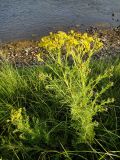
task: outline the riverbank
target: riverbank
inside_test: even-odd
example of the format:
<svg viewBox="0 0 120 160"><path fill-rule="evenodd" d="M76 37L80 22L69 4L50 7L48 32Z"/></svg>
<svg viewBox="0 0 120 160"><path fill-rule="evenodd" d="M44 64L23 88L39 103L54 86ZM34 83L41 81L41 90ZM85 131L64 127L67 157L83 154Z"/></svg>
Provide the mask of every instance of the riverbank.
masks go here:
<svg viewBox="0 0 120 160"><path fill-rule="evenodd" d="M47 49L48 53L44 62L45 65L32 65L32 67L13 67L12 65L4 63L0 65L0 127L1 131L0 138L0 157L4 160L10 159L15 160L43 160L86 160L115 160L120 159L120 129L120 80L120 58L102 59L102 50L100 57L91 61L91 55L95 53L102 45L98 38L87 36L89 35L71 32L69 35L59 31L59 34L52 34L49 38L43 38L40 43L43 48ZM4 54L6 52L2 58L3 59L8 56L8 49L12 52L13 57L9 57L9 61L19 66L24 65L29 65L30 63L26 64L28 57L35 57L39 50L37 41L25 41L23 42L13 42L10 44L4 44L3 48ZM63 44L65 38L65 46L61 52L53 52L57 49L59 50ZM105 47L105 41L101 32L99 35L104 43L104 49ZM91 28L87 31L92 34L96 29ZM70 53L72 54L73 62L69 61ZM88 52L88 56L84 56L86 52ZM16 57L20 58L21 53L21 62ZM83 43L79 43L79 37L82 42ZM22 60L24 56L26 61ZM53 37L55 41L51 41ZM80 48L83 52L79 52ZM6 46L9 45L10 49ZM80 55L74 53L80 53ZM66 55L62 53L67 53ZM72 53L70 51L71 48Z"/></svg>
<svg viewBox="0 0 120 160"><path fill-rule="evenodd" d="M6 43L1 44L0 47L0 61L7 60L11 63L19 67L25 65L23 66L33 65L37 65L38 63L36 55L40 52L41 48L38 45L39 41L37 40L25 40L21 41L17 41ZM102 29L98 27L90 27L85 31L88 33L92 35L96 33L97 33L99 38L100 38L104 45L103 44L103 49L98 53L95 55L95 58L99 58L110 57L119 56L120 54L120 26L119 26L115 28ZM78 32L80 32L79 30Z"/></svg>

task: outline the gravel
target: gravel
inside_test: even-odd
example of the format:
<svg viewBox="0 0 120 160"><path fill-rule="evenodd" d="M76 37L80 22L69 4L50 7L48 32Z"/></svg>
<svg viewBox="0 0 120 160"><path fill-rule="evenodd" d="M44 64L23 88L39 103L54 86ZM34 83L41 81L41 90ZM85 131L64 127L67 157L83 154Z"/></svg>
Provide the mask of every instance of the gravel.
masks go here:
<svg viewBox="0 0 120 160"><path fill-rule="evenodd" d="M40 54L41 49L38 45L39 41L33 41L27 40L25 41L16 41L8 43L1 44L0 47L0 61L4 61L6 60L15 65L18 67L25 66L34 65L38 65L39 63L36 56L39 52ZM119 26L115 28L103 29L102 29L95 27L90 27L85 31L92 35L95 33L97 33L104 45L102 50L98 53L94 55L94 58L101 59L107 57L112 57L119 56L120 54L120 26Z"/></svg>

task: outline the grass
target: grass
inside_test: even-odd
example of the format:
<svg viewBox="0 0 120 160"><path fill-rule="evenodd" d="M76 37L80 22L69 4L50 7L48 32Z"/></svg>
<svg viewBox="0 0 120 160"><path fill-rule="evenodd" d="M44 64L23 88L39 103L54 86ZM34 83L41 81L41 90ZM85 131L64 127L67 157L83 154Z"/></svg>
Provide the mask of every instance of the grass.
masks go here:
<svg viewBox="0 0 120 160"><path fill-rule="evenodd" d="M93 72L94 76L98 75L103 72L106 68L110 68L114 64L114 70L112 80L114 82L114 86L106 92L103 96L106 97L115 97L115 103L109 106L107 111L102 113L97 114L95 118L99 122L99 126L95 128L96 136L93 144L88 143L84 144L82 143L75 146L72 144L71 139L75 136L73 131L68 126L70 118L65 115L67 111L61 108L57 109L60 105L59 102L54 101L50 96L46 97L45 89L43 84L39 81L39 76L42 72L43 68L39 66L26 68L21 68L17 69L7 64L2 64L0 71L0 126L1 130L0 141L1 141L0 152L2 159L59 159L88 159L94 160L96 159L101 160L106 158L111 159L120 159L120 146L119 142L120 138L120 108L119 104L120 100L119 96L120 88L120 61L118 57L116 59L92 61L91 65ZM28 130L32 128L34 135L31 134L26 138L24 134L22 135L23 130L19 130L14 133L14 126L11 126L7 120L10 119L10 115L11 109L18 109L22 107L26 108L25 114L29 115L29 120L31 127L28 126ZM20 135L24 136L20 139L19 137ZM24 122L27 123L27 118ZM30 132L26 131L27 135ZM103 81L102 83L107 83ZM39 128L39 131L36 130Z"/></svg>
<svg viewBox="0 0 120 160"><path fill-rule="evenodd" d="M16 68L7 63L2 63L0 67L0 143L0 156L2 160L27 160L25 159L34 160L63 160L61 159L70 160L114 160L120 159L120 146L119 142L120 138L120 108L119 104L120 100L119 96L120 88L120 57L98 60L90 60L89 57L85 59L80 59L73 54L74 62L69 65L69 56L62 62L60 58L60 52L55 53L54 55L49 55L43 65L39 66L32 66L20 68ZM79 110L78 104L83 106L87 106L87 110L83 108ZM79 70L79 62L85 65ZM114 103L110 103L112 98L115 99ZM111 75L111 68L113 68L113 75ZM92 84L94 84L95 88L94 91ZM99 99L95 100L99 94ZM112 81L114 85L110 86ZM90 98L85 95L91 96ZM97 93L95 95L91 93ZM97 123L98 125L93 125ZM56 58L58 57L56 62Z"/></svg>

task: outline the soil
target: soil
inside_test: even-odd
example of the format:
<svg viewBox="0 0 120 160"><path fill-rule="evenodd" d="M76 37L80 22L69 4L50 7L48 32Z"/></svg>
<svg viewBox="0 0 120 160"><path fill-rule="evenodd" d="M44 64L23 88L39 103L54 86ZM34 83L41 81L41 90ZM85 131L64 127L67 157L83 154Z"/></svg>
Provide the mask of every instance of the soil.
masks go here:
<svg viewBox="0 0 120 160"><path fill-rule="evenodd" d="M1 44L0 49L0 61L2 61L6 60L13 64L14 65L19 66L17 67L32 65L38 65L39 63L36 56L40 51L41 49L38 45L39 41L38 40L34 41L29 40L26 40L22 41L17 41ZM119 26L115 28L101 29L97 27L90 27L85 31L92 35L95 33L97 33L104 45L102 50L99 53L95 54L95 58L99 58L112 57L119 56L120 54L120 26Z"/></svg>
<svg viewBox="0 0 120 160"><path fill-rule="evenodd" d="M99 58L103 58L107 57L112 58L110 57L120 56L120 26L119 26L115 28L104 29L100 29L96 27L97 28L91 27L86 31L91 34L97 33L99 38L100 38L103 43L103 48L100 52L95 55L95 57Z"/></svg>

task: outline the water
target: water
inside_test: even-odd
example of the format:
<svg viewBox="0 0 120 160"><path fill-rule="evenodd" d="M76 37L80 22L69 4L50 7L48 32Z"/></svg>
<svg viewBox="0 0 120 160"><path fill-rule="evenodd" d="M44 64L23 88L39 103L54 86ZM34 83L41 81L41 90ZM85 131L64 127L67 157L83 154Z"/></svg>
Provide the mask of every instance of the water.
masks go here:
<svg viewBox="0 0 120 160"><path fill-rule="evenodd" d="M7 41L21 39L28 39L33 37L37 37L48 34L49 31L58 30L63 30L69 27L77 25L77 26L83 24L86 26L100 24L108 24L112 26L115 26L120 25L120 0L0 0L0 41ZM111 16L114 11L115 16Z"/></svg>

